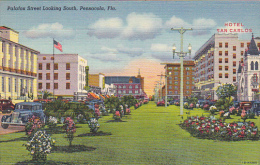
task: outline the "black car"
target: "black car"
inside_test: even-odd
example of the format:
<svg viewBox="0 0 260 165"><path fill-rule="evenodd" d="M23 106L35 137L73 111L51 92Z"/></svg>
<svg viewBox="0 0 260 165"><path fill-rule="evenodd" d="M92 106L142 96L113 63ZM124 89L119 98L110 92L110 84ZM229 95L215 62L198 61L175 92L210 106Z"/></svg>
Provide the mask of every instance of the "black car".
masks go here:
<svg viewBox="0 0 260 165"><path fill-rule="evenodd" d="M260 114L260 102L259 101L255 101L253 104L251 109L249 109L251 110L247 112L253 113L257 116L259 116Z"/></svg>
<svg viewBox="0 0 260 165"><path fill-rule="evenodd" d="M1 123L2 128L7 129L9 125L12 125L25 126L29 119L33 117L31 116L35 116L39 117L42 122L45 123L46 119L46 117L42 109L42 105L41 103L31 102L21 102L23 103L18 103L15 105L15 109L11 115L6 115L2 116Z"/></svg>

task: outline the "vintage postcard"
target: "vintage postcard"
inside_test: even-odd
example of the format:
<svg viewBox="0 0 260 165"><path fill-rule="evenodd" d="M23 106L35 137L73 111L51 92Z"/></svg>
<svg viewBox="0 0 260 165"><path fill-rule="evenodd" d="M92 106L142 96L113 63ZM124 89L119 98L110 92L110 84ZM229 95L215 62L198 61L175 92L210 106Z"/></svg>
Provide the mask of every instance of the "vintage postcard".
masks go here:
<svg viewBox="0 0 260 165"><path fill-rule="evenodd" d="M259 130L260 124L260 28L259 1L79 1L75 0L71 1L0 1L0 117L1 121L0 134L0 165L15 164L19 165L28 164L173 164L260 164L260 134Z"/></svg>

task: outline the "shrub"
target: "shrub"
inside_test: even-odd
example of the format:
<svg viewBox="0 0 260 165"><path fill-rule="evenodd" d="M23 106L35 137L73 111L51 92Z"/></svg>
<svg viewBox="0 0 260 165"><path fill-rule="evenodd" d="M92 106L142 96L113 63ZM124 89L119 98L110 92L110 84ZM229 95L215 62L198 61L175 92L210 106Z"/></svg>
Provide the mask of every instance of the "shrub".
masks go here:
<svg viewBox="0 0 260 165"><path fill-rule="evenodd" d="M67 136L67 137L69 141L69 146L73 145L72 144L72 142L74 138L74 134L76 131L76 127L74 122L72 118L71 117L67 117L64 122L63 128L65 129Z"/></svg>
<svg viewBox="0 0 260 165"><path fill-rule="evenodd" d="M115 111L115 113L113 117L115 120L120 120L121 116L119 111Z"/></svg>
<svg viewBox="0 0 260 165"><path fill-rule="evenodd" d="M91 132L96 133L100 126L97 119L95 118L91 118L89 122L87 123L89 123L89 127Z"/></svg>
<svg viewBox="0 0 260 165"><path fill-rule="evenodd" d="M51 150L54 145L55 141L55 140L48 136L45 131L38 130L33 136L32 139L25 144L24 145L28 151L29 151L32 156L32 160L37 162L42 160L45 161L46 161L47 158L47 154L51 153Z"/></svg>
<svg viewBox="0 0 260 165"><path fill-rule="evenodd" d="M39 117L33 116L31 116L33 117L29 119L25 126L25 131L27 136L29 137L33 136L35 132L36 132L43 127L43 125Z"/></svg>

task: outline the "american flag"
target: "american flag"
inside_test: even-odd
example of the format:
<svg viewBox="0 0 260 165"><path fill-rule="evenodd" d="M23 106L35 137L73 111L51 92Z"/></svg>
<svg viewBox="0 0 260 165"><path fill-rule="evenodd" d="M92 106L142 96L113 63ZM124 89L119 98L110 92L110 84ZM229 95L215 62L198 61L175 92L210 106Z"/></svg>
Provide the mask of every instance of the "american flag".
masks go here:
<svg viewBox="0 0 260 165"><path fill-rule="evenodd" d="M54 47L61 51L62 53L62 45L58 42L54 40L53 41Z"/></svg>

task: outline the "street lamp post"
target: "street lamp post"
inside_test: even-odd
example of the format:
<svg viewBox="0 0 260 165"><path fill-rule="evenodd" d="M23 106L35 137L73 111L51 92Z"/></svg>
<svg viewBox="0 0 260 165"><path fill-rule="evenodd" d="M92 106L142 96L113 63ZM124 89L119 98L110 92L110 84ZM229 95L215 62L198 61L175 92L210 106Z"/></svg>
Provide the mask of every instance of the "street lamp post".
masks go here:
<svg viewBox="0 0 260 165"><path fill-rule="evenodd" d="M183 34L188 30L192 30L192 28L188 29L184 29L183 27L179 28L171 28L171 30L177 30L181 35L181 48L180 52L175 52L176 48L174 44L173 47L173 59L175 54L175 53L180 57L181 67L181 76L180 93L180 114L182 117L183 113L183 56L184 58L187 54L188 53L191 55L191 47L190 43L188 47L189 51L189 52L183 52Z"/></svg>

